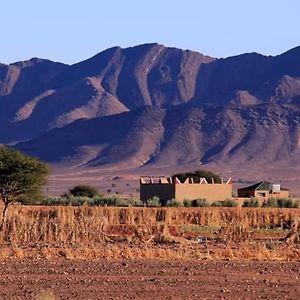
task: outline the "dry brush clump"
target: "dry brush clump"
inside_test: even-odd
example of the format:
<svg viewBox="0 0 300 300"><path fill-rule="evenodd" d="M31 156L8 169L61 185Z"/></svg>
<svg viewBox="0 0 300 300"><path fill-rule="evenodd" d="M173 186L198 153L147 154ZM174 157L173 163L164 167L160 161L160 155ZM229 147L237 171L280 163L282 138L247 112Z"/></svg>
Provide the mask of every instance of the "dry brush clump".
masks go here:
<svg viewBox="0 0 300 300"><path fill-rule="evenodd" d="M43 257L61 256L66 258L111 257L138 257L201 258L214 252L214 257L230 255L235 257L246 256L247 250L255 254L249 233L249 228L281 228L292 229L295 222L300 215L300 209L206 208L153 208L137 207L121 208L117 207L63 206L43 207L14 205L10 209L0 234L0 256L5 257L9 255L17 257L26 257L38 253ZM195 241L184 238L177 228L184 226L194 226L220 228L216 235L222 244L211 245L214 250L209 250L210 245L199 245ZM263 243L261 249L274 255L275 250L266 248ZM234 248L239 243L243 243L243 247ZM244 255L238 253L243 249Z"/></svg>

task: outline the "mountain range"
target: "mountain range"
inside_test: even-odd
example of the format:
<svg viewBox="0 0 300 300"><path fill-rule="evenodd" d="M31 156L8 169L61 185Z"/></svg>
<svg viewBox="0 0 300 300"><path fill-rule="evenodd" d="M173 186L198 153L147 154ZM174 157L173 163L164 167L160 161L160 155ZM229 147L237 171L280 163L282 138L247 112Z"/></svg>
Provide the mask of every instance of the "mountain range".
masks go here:
<svg viewBox="0 0 300 300"><path fill-rule="evenodd" d="M71 65L36 58L7 65L0 63L0 143L13 145L28 154L36 156L54 165L73 167L115 166L119 168L157 166L176 166L186 164L220 164L237 167L241 165L251 168L258 165L262 168L269 166L300 165L300 46L277 56L264 56L255 52L219 59L191 51L165 47L158 44L145 44L139 46L123 49L119 47L110 48L84 61Z"/></svg>

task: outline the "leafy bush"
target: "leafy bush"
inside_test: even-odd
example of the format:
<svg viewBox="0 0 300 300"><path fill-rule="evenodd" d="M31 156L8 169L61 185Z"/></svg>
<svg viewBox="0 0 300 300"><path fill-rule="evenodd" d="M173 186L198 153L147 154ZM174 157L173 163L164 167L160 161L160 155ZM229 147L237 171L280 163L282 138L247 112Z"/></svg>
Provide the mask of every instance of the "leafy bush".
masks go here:
<svg viewBox="0 0 300 300"><path fill-rule="evenodd" d="M245 200L243 203L242 207L259 207L259 203L257 199L255 198L252 198Z"/></svg>
<svg viewBox="0 0 300 300"><path fill-rule="evenodd" d="M146 206L153 207L157 207L161 206L161 204L160 199L156 196L155 196L151 198L146 201Z"/></svg>
<svg viewBox="0 0 300 300"><path fill-rule="evenodd" d="M219 201L213 202L211 206L216 207L237 207L238 204L233 200L229 199L227 199L223 201Z"/></svg>
<svg viewBox="0 0 300 300"><path fill-rule="evenodd" d="M194 207L206 207L210 206L210 203L205 199L194 199L196 200L192 200L191 206Z"/></svg>
<svg viewBox="0 0 300 300"><path fill-rule="evenodd" d="M64 206L68 205L75 206L80 206L84 204L89 204L88 202L90 198L86 197L80 197L68 198L58 197L54 197L52 198L46 198L42 201L39 204L51 206L56 205L60 205Z"/></svg>
<svg viewBox="0 0 300 300"><path fill-rule="evenodd" d="M90 203L91 206L114 206L112 207L119 206L128 206L128 204L125 199L120 198L116 196L113 196L109 197L97 197L90 199L89 203Z"/></svg>
<svg viewBox="0 0 300 300"><path fill-rule="evenodd" d="M192 205L192 201L187 199L184 199L183 203L184 207L191 207Z"/></svg>
<svg viewBox="0 0 300 300"><path fill-rule="evenodd" d="M140 200L130 199L128 200L120 198L116 196L111 196L113 197L96 197L92 198L84 197L77 197L67 198L59 197L47 198L37 204L47 205L51 206L52 205L61 205L66 206L64 205L79 206L83 205L96 206L109 206L113 207L122 206L126 207L127 206L143 206L143 204Z"/></svg>
<svg viewBox="0 0 300 300"><path fill-rule="evenodd" d="M278 204L277 199L273 198L268 198L270 199L265 200L262 205L262 207L269 207L274 208L278 207Z"/></svg>
<svg viewBox="0 0 300 300"><path fill-rule="evenodd" d="M277 201L278 207L283 208L295 208L299 207L299 203L296 201L291 200L293 199L278 199Z"/></svg>
<svg viewBox="0 0 300 300"><path fill-rule="evenodd" d="M166 203L166 206L169 207L180 207L184 206L184 203L181 201L179 201L175 199L170 199L172 200L168 200Z"/></svg>
<svg viewBox="0 0 300 300"><path fill-rule="evenodd" d="M22 205L39 205L43 204L44 198L42 197L20 197L17 202Z"/></svg>
<svg viewBox="0 0 300 300"><path fill-rule="evenodd" d="M294 203L294 208L299 208L300 206L300 200L295 200Z"/></svg>
<svg viewBox="0 0 300 300"><path fill-rule="evenodd" d="M126 203L126 206L135 206L139 207L144 206L144 203L139 199L125 199Z"/></svg>
<svg viewBox="0 0 300 300"><path fill-rule="evenodd" d="M292 201L294 200L286 198L288 199L281 198L277 199L273 198L269 198L266 202L265 200L262 206L265 207L277 208L275 207L283 208L298 208L299 206L299 202L298 200Z"/></svg>
<svg viewBox="0 0 300 300"><path fill-rule="evenodd" d="M57 205L70 205L70 199L66 198L56 197L52 197L54 198L45 198L42 203L44 205L50 206Z"/></svg>
<svg viewBox="0 0 300 300"><path fill-rule="evenodd" d="M97 189L91 186L85 185L78 185L69 190L69 192L72 196L77 197L85 197L92 198L97 196L98 194L98 193Z"/></svg>

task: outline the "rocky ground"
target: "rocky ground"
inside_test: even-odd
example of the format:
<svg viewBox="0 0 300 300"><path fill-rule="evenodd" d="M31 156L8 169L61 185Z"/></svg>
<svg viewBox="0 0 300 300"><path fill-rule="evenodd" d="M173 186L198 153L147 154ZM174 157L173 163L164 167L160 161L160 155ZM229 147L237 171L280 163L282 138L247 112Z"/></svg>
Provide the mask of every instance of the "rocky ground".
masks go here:
<svg viewBox="0 0 300 300"><path fill-rule="evenodd" d="M64 259L51 261L43 260L17 260L1 261L0 266L0 299L38 299L42 300L73 299L203 299L299 299L300 291L300 262L269 262L247 261L211 261L207 260L195 261L129 260L112 260L77 261Z"/></svg>

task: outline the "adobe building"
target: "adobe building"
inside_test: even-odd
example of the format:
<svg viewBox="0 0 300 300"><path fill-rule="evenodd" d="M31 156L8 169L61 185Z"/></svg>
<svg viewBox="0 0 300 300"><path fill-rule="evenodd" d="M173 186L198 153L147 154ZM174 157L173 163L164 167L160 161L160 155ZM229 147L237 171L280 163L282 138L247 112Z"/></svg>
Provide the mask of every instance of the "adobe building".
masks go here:
<svg viewBox="0 0 300 300"><path fill-rule="evenodd" d="M265 181L260 182L250 186L239 189L238 190L238 197L243 198L250 198L250 197L267 199L270 198L289 198L289 190L281 187L280 184L273 184L269 182Z"/></svg>
<svg viewBox="0 0 300 300"><path fill-rule="evenodd" d="M176 176L173 180L170 176L169 178L163 177L140 177L140 200L145 201L155 196L164 201L167 200L175 199L179 201L187 200L204 199L208 201L216 201L228 199L232 199L232 182L231 178L225 182L222 179L221 183L208 182L204 177L200 179L199 183L194 183L192 178L188 178L182 183Z"/></svg>

